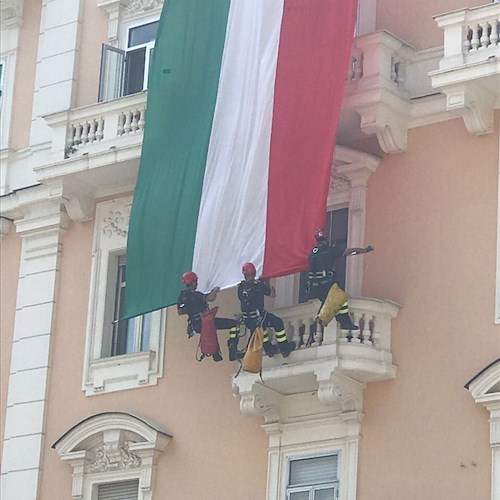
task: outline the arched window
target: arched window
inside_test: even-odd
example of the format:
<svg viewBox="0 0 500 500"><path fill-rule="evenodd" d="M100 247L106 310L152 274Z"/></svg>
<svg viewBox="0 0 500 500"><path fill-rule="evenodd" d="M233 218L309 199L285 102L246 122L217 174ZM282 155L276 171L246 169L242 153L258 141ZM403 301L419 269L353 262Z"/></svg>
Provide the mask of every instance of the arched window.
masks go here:
<svg viewBox="0 0 500 500"><path fill-rule="evenodd" d="M76 500L105 500L117 497L129 500L150 500L152 496L154 463L156 455L164 450L172 436L137 417L126 413L110 412L95 415L80 422L64 434L53 446L62 460L68 462L73 469L72 498Z"/></svg>

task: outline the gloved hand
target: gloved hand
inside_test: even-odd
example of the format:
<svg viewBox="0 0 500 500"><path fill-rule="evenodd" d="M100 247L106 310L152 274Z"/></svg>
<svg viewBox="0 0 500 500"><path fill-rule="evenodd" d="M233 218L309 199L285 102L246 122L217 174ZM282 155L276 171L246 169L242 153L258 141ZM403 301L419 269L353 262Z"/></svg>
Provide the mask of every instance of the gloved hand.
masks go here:
<svg viewBox="0 0 500 500"><path fill-rule="evenodd" d="M368 245L365 249L367 253L374 251L374 247L372 245Z"/></svg>

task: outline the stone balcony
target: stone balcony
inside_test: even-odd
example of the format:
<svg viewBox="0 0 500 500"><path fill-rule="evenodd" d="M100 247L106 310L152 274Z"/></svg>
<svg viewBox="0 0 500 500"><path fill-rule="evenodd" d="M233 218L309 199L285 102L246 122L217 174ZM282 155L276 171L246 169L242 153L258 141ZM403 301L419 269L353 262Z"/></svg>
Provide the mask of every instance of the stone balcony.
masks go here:
<svg viewBox="0 0 500 500"><path fill-rule="evenodd" d="M483 6L446 13L435 17L436 22L444 31L444 56L440 61L438 70L430 72L433 87L446 95L447 110L457 110L462 113L467 129L472 133L478 135L492 132L494 111L500 107L500 2Z"/></svg>
<svg viewBox="0 0 500 500"><path fill-rule="evenodd" d="M240 408L245 416L264 416L266 423L279 422L292 422L301 416L323 415L333 411L348 412L360 412L362 408L362 391L367 383L395 378L396 368L392 362L391 343L391 321L398 315L399 306L391 301L366 298L352 298L350 302L350 310L361 330L354 332L340 330L334 320L325 330L323 336L319 335L310 343L309 332L317 312L318 303L313 301L293 307L273 311L284 320L289 339L295 341L298 347L286 360L279 355L272 358L265 356L263 361L262 378L257 374L241 372L233 379L233 393L241 397Z"/></svg>

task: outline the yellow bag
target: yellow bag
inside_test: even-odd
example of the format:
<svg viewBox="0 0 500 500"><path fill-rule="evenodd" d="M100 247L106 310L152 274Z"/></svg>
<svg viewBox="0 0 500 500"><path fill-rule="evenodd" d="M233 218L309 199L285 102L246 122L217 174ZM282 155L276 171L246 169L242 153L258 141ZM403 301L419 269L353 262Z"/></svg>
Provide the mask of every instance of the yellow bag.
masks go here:
<svg viewBox="0 0 500 500"><path fill-rule="evenodd" d="M252 336L243 359L242 362L242 370L253 373L259 373L262 368L263 346L263 339L264 333L262 327L257 327Z"/></svg>
<svg viewBox="0 0 500 500"><path fill-rule="evenodd" d="M338 312L343 304L347 301L349 297L347 293L340 288L336 282L330 289L326 299L317 317L325 328L331 321Z"/></svg>

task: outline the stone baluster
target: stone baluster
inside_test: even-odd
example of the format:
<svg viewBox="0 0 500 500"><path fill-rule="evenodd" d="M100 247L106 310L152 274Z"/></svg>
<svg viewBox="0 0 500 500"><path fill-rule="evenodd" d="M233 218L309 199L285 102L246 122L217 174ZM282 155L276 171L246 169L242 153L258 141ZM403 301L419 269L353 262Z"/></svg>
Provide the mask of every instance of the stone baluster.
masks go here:
<svg viewBox="0 0 500 500"><path fill-rule="evenodd" d="M471 28L472 29L471 50L473 51L477 51L480 45L479 32L479 25L476 25Z"/></svg>
<svg viewBox="0 0 500 500"><path fill-rule="evenodd" d="M127 134L128 134L131 132L132 128L132 119L133 113L129 111L125 115L124 133Z"/></svg>
<svg viewBox="0 0 500 500"><path fill-rule="evenodd" d="M144 130L145 122L146 107L142 107L140 111L140 117L138 123L139 130L142 131Z"/></svg>
<svg viewBox="0 0 500 500"><path fill-rule="evenodd" d="M73 144L74 146L78 146L82 141L81 142L82 130L82 126L79 124L75 125L73 125L73 127L75 131Z"/></svg>
<svg viewBox="0 0 500 500"><path fill-rule="evenodd" d="M353 81L354 79L354 68L356 61L355 57L351 55L351 59L350 64L348 70L347 77L347 81Z"/></svg>
<svg viewBox="0 0 500 500"><path fill-rule="evenodd" d="M139 111L137 109L136 111L132 113L132 117L131 130L134 132L138 130L138 123L140 115Z"/></svg>
<svg viewBox="0 0 500 500"><path fill-rule="evenodd" d="M82 145L84 145L88 143L88 136L89 124L90 123L86 122L81 126L82 128L81 141Z"/></svg>
<svg viewBox="0 0 500 500"><path fill-rule="evenodd" d="M494 46L498 45L499 37L499 29L500 25L498 20L496 19L495 19L491 21L491 29L490 42L492 46Z"/></svg>
<svg viewBox="0 0 500 500"><path fill-rule="evenodd" d="M100 142L103 138L104 134L104 120L102 117L97 120L96 140Z"/></svg>
<svg viewBox="0 0 500 500"><path fill-rule="evenodd" d="M489 46L490 42L489 33L488 35L489 27L490 27L488 22L484 22L480 24L482 30L482 34L480 39L481 47L482 48L486 48Z"/></svg>
<svg viewBox="0 0 500 500"><path fill-rule="evenodd" d="M89 130L88 139L90 143L93 143L96 137L96 133L97 123L95 119L92 119L89 125Z"/></svg>
<svg viewBox="0 0 500 500"><path fill-rule="evenodd" d="M463 49L465 53L471 51L471 47L472 47L471 43L472 35L472 31L469 27L466 32L466 37L463 44Z"/></svg>
<svg viewBox="0 0 500 500"><path fill-rule="evenodd" d="M125 116L123 112L118 116L118 118L117 135L121 137L124 133Z"/></svg>
<svg viewBox="0 0 500 500"><path fill-rule="evenodd" d="M378 324L375 316L373 316L369 323L369 325L371 333L371 338L373 345L378 346L380 346L380 333Z"/></svg>
<svg viewBox="0 0 500 500"><path fill-rule="evenodd" d="M75 143L76 128L72 125L71 124L68 128L67 138L66 142L66 146L68 149L74 147Z"/></svg>
<svg viewBox="0 0 500 500"><path fill-rule="evenodd" d="M354 79L356 80L360 80L363 74L363 55L362 53L357 57L356 62L354 69Z"/></svg>
<svg viewBox="0 0 500 500"><path fill-rule="evenodd" d="M300 319L294 317L289 321L288 325L289 331L287 328L287 337L289 341L292 341L296 343L296 346L298 346L300 342L300 331L301 323L302 323Z"/></svg>

